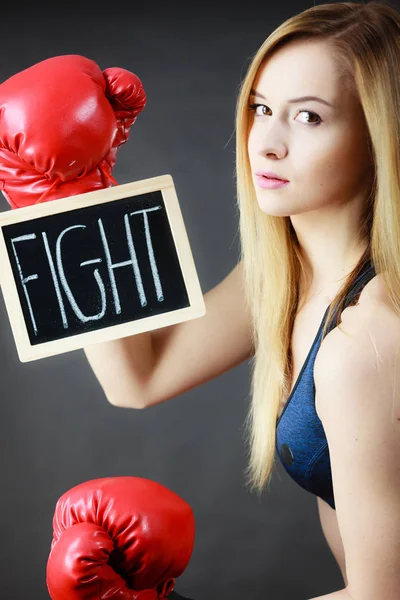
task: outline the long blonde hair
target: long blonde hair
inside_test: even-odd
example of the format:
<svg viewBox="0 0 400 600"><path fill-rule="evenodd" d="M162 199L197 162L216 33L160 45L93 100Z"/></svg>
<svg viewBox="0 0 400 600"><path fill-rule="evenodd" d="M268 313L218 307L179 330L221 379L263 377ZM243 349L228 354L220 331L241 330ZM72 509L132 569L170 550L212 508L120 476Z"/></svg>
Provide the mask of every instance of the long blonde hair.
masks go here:
<svg viewBox="0 0 400 600"><path fill-rule="evenodd" d="M300 275L309 282L290 217L275 217L262 212L258 205L252 180L247 147L250 121L248 107L250 91L258 71L263 62L286 44L295 40L315 40L327 42L344 82L358 95L366 120L369 150L374 172L359 230L361 240L368 243L367 249L332 301L323 332L324 337L334 309L339 306L335 325L339 324L344 299L364 265L371 259L377 274L381 272L394 308L400 315L400 79L400 14L385 0L364 3L338 2L314 6L284 22L265 41L253 58L241 86L236 109L236 170L241 246L247 304L251 315L255 349L252 367L252 401L245 425L250 448L250 458L247 472L249 485L260 493L270 482L274 465L277 419L282 398L288 396L291 383L290 341L298 303Z"/></svg>

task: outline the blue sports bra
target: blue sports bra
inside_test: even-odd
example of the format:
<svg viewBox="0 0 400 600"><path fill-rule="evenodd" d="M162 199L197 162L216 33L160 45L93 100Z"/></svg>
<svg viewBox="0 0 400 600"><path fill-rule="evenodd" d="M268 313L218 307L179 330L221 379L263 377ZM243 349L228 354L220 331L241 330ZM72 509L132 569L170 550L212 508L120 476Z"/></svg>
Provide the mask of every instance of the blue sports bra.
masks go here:
<svg viewBox="0 0 400 600"><path fill-rule="evenodd" d="M286 471L294 481L307 491L323 499L335 510L335 505L332 481L330 458L328 445L323 426L316 412L315 405L314 364L316 356L322 340L322 333L329 307L328 306L309 352L282 413L277 421L276 436L276 449L279 457ZM347 307L352 300L375 275L375 269L370 259L365 265L346 296L343 309ZM326 332L333 330L337 312L336 308Z"/></svg>

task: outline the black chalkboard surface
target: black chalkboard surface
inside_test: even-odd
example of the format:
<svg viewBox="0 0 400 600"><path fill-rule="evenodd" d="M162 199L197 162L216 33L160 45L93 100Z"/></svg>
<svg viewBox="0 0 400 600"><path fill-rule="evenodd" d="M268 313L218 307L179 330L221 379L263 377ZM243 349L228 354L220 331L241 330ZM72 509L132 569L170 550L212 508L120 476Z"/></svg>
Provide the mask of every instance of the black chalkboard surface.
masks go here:
<svg viewBox="0 0 400 600"><path fill-rule="evenodd" d="M90 344L126 336L202 316L206 311L172 178L166 175L16 210L0 215L0 251L2 288L20 360L24 362L80 348Z"/></svg>

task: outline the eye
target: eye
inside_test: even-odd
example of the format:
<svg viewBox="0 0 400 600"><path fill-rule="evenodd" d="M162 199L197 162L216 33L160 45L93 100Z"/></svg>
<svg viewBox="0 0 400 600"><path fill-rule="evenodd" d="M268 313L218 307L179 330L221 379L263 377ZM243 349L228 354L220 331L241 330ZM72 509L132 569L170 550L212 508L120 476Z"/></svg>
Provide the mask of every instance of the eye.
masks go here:
<svg viewBox="0 0 400 600"><path fill-rule="evenodd" d="M253 112L255 117L266 116L268 107L262 104L253 104L249 106L249 111ZM317 120L313 122L308 121L308 124L313 125L319 125L322 121L318 114L312 111L305 109L301 109L297 112L296 116L302 113L306 113L313 116Z"/></svg>
<svg viewBox="0 0 400 600"><path fill-rule="evenodd" d="M261 104L253 104L249 106L249 110L255 114L255 116L260 116L265 115L265 111L263 110L264 108L266 111L267 107L265 105ZM259 109L263 109L260 111L259 110Z"/></svg>
<svg viewBox="0 0 400 600"><path fill-rule="evenodd" d="M309 111L306 109L300 109L297 114L305 113L314 117L316 117L317 121L312 122L308 121L309 124L314 125L319 125L322 121L322 120L315 112Z"/></svg>

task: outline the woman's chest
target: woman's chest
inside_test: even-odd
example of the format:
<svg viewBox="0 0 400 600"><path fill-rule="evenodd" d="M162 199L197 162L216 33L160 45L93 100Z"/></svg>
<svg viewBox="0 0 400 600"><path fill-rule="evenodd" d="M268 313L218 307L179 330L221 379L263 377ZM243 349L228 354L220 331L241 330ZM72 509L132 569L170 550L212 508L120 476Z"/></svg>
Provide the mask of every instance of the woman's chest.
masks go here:
<svg viewBox="0 0 400 600"><path fill-rule="evenodd" d="M297 314L294 323L292 331L289 356L290 358L290 369L289 376L291 381L289 394L282 399L278 417L282 413L287 402L291 395L304 366L308 356L315 342L323 320L326 311L329 305L328 301L322 302L321 300L307 303Z"/></svg>

